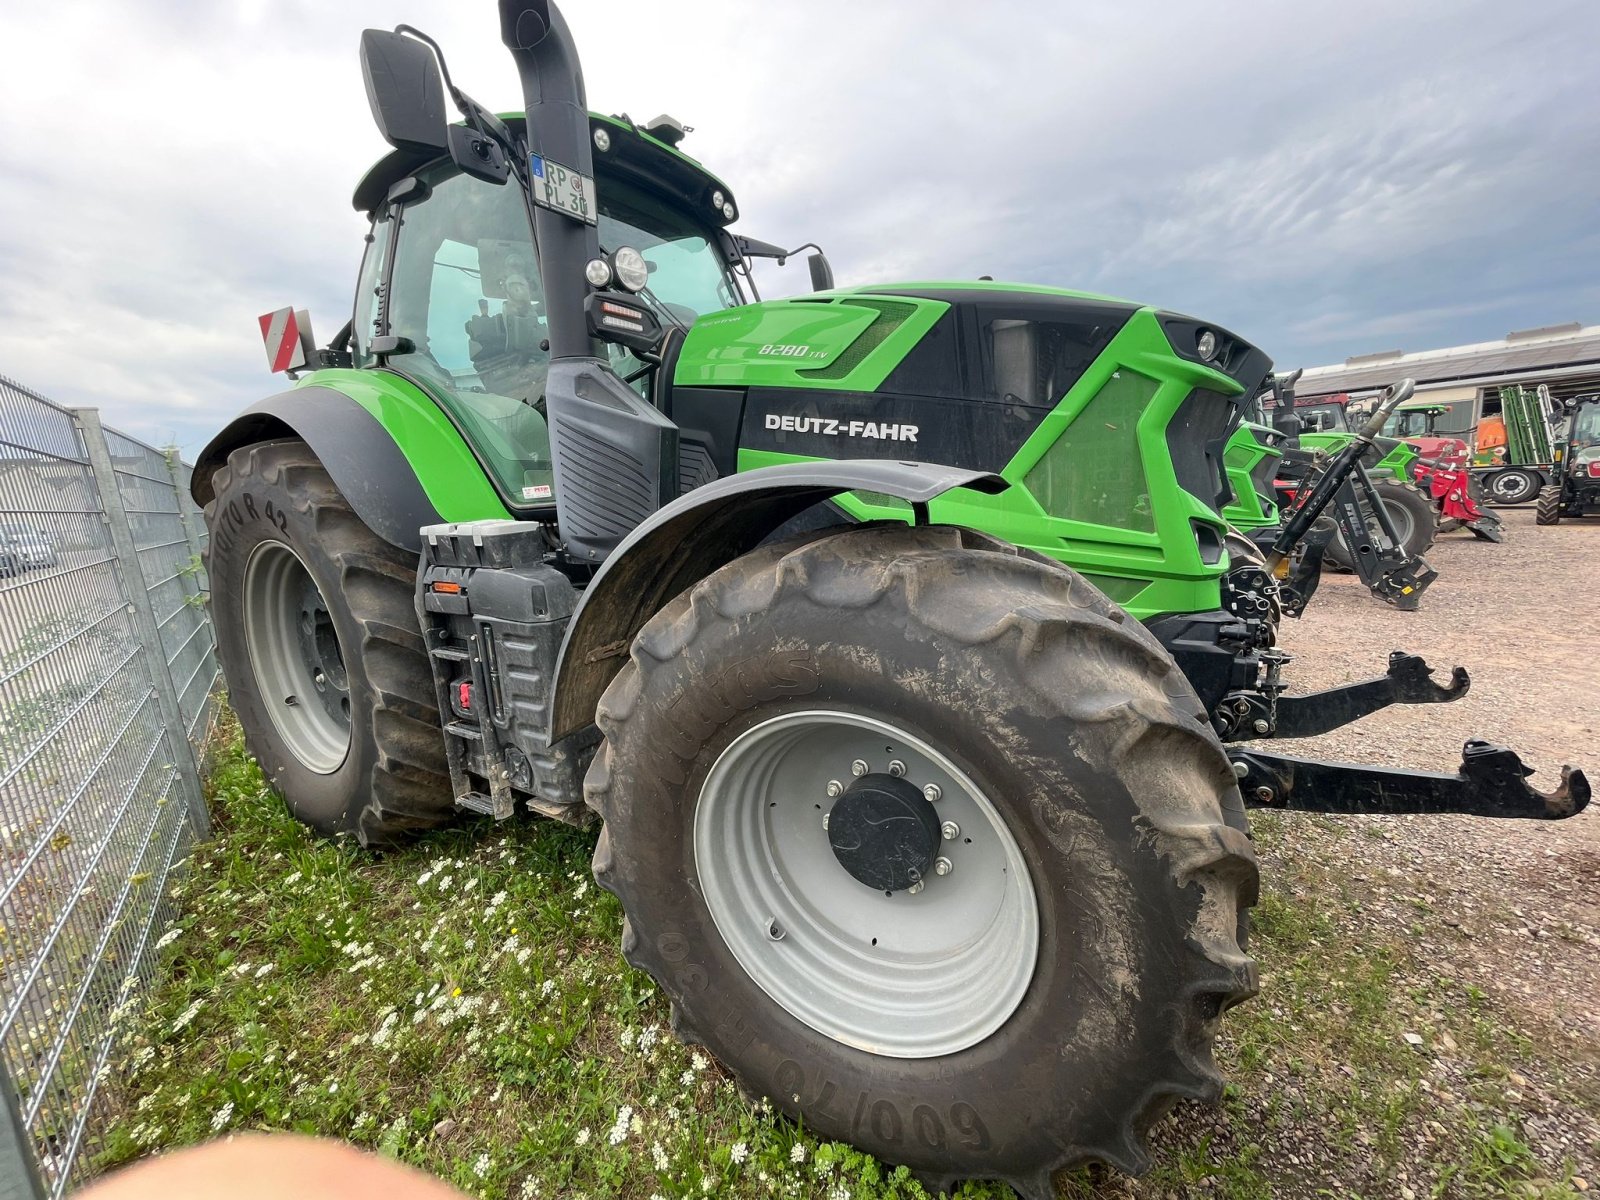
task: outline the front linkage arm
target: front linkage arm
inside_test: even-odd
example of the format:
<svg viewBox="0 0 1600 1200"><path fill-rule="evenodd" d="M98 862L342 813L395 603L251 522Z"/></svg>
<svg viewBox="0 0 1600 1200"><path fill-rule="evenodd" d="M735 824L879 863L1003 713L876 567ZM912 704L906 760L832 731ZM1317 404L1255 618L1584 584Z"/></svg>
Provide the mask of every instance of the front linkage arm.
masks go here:
<svg viewBox="0 0 1600 1200"><path fill-rule="evenodd" d="M1228 751L1247 806L1287 811L1377 815L1458 813L1482 817L1558 819L1576 815L1588 806L1592 790L1582 770L1562 766L1560 785L1550 794L1541 793L1526 781L1533 773L1514 751L1478 739L1466 742L1459 774L1418 772L1275 755L1230 747Z"/></svg>
<svg viewBox="0 0 1600 1200"><path fill-rule="evenodd" d="M1397 650L1390 653L1388 671L1384 676L1297 696L1280 694L1275 688L1231 693L1212 720L1224 742L1248 741L1260 737L1285 738L1308 737L1326 733L1393 704L1447 703L1464 697L1471 684L1465 667L1453 667L1449 684L1439 684L1432 679L1432 670L1422 657Z"/></svg>

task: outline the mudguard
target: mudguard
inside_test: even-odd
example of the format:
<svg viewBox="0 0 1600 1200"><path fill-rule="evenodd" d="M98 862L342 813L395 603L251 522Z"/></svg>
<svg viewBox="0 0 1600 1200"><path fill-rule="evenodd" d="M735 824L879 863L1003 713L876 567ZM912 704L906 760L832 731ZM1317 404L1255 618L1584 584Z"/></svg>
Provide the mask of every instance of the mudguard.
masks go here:
<svg viewBox="0 0 1600 1200"><path fill-rule="evenodd" d="M586 589L566 633L557 664L550 736L553 742L589 725L602 692L625 663L632 638L669 600L722 566L756 547L765 537L804 510L843 492L866 491L890 495L911 503L920 521L927 519L923 506L945 492L961 486L994 495L1010 485L993 473L932 464L877 460L838 460L783 464L724 477L682 496L636 527L606 560Z"/></svg>
<svg viewBox="0 0 1600 1200"><path fill-rule="evenodd" d="M442 476L457 460L472 461L471 453L437 407L396 391L400 381L360 379L351 386L360 388L356 397L341 388L308 383L267 398L246 409L211 440L196 459L190 494L202 507L213 498L212 475L235 449L260 441L293 437L306 441L362 521L387 542L410 552L421 554L420 528L444 522L509 516L485 479L470 493L459 485L464 473L451 472L459 490L445 497L448 503L437 503L389 426L399 423L394 414L407 405L432 419L405 425L413 440L429 441L430 460L423 464ZM437 453L440 441L451 437L459 447L450 460ZM379 412L391 417L386 425Z"/></svg>

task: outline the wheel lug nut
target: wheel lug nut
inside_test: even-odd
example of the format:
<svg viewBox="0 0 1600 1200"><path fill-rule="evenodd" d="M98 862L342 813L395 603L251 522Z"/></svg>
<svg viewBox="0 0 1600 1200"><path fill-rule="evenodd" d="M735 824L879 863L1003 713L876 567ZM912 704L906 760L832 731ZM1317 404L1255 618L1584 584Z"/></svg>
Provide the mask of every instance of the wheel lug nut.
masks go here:
<svg viewBox="0 0 1600 1200"><path fill-rule="evenodd" d="M836 798L842 795L844 788L841 782L837 780L830 780L826 785L825 791L828 797L832 798Z"/></svg>
<svg viewBox="0 0 1600 1200"><path fill-rule="evenodd" d="M926 800L930 802L936 802L940 800L942 795L942 790L938 784L931 783L924 786L923 790L923 794Z"/></svg>
<svg viewBox="0 0 1600 1200"><path fill-rule="evenodd" d="M853 761L851 768L852 774L857 777L861 777L868 773L869 767L865 760L858 759Z"/></svg>
<svg viewBox="0 0 1600 1200"><path fill-rule="evenodd" d="M944 840L948 840L952 841L960 836L960 827L955 821L944 821L941 826L941 830Z"/></svg>
<svg viewBox="0 0 1600 1200"><path fill-rule="evenodd" d="M950 874L953 870L953 863L948 859L941 856L936 859L934 865L934 870L936 875L943 876Z"/></svg>
<svg viewBox="0 0 1600 1200"><path fill-rule="evenodd" d="M911 885L907 890L908 894L914 895L919 893L924 889L925 885L923 881L919 880Z"/></svg>
<svg viewBox="0 0 1600 1200"><path fill-rule="evenodd" d="M892 760L889 765L889 774L894 777L903 777L906 772L905 764L899 760Z"/></svg>

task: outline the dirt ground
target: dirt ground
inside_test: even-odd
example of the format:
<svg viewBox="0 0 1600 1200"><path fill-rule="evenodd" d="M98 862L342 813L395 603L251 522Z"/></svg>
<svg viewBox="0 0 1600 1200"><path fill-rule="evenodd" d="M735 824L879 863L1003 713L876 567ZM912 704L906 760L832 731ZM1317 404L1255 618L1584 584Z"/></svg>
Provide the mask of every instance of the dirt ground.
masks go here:
<svg viewBox="0 0 1600 1200"><path fill-rule="evenodd" d="M1285 752L1447 771L1455 769L1464 740L1477 736L1511 747L1535 770L1534 786L1552 789L1563 762L1587 768L1589 779L1600 783L1599 608L1593 602L1600 575L1600 519L1536 527L1531 508L1500 510L1508 538L1497 546L1461 531L1442 536L1426 557L1441 573L1416 613L1399 612L1373 600L1353 575L1328 575L1301 622L1287 622L1281 640L1297 658L1288 670L1297 692L1378 674L1391 648L1421 653L1443 681L1452 665L1466 666L1473 679L1469 695L1451 704L1390 708L1321 738L1275 744ZM1532 1056L1553 1062L1590 1101L1600 1098L1600 813L1600 805L1568 821L1501 821L1456 817L1363 818L1368 837L1340 841L1357 852L1346 868L1376 885L1369 917L1411 927L1440 972L1487 992L1512 1025L1535 1039ZM1512 1081L1532 1099L1526 1126L1548 1162L1569 1155L1592 1179L1600 1140L1600 1105L1538 1104L1539 1078ZM1273 856L1295 855L1301 838L1287 819L1288 841L1272 848ZM1314 826L1301 830L1307 847L1320 836Z"/></svg>

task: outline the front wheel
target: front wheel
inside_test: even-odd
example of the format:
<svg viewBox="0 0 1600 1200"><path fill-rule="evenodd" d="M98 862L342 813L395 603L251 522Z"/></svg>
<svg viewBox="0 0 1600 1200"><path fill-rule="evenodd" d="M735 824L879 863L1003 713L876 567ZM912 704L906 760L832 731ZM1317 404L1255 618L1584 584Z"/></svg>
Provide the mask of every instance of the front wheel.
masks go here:
<svg viewBox="0 0 1600 1200"><path fill-rule="evenodd" d="M1373 485L1398 535L1399 547L1408 558L1423 555L1433 543L1438 529L1438 515L1431 501L1414 486L1394 480L1375 480ZM1341 529L1329 543L1325 554L1328 559L1347 570L1354 570L1354 558L1346 544ZM1381 528L1374 518L1369 520L1368 527L1376 538Z"/></svg>
<svg viewBox="0 0 1600 1200"><path fill-rule="evenodd" d="M944 1188L966 1178L1004 1179L1029 1197L1049 1197L1054 1169L1095 1158L1134 1172L1146 1165L1143 1131L1177 1096L1215 1098L1221 1086L1210 1054L1221 1011L1254 993L1255 969L1238 944L1244 909L1255 902L1256 870L1236 781L1195 696L1167 653L1143 628L1072 572L965 530L870 527L757 549L701 582L650 620L596 717L606 739L587 780L587 799L606 821L594 861L596 878L624 903L624 954L661 983L683 1038L707 1046L754 1096L764 1096L822 1136L849 1141Z"/></svg>
<svg viewBox="0 0 1600 1200"><path fill-rule="evenodd" d="M1538 525L1550 526L1558 524L1561 519L1562 490L1560 486L1552 484L1539 495L1535 512L1535 520Z"/></svg>
<svg viewBox="0 0 1600 1200"><path fill-rule="evenodd" d="M1524 469L1515 468L1498 471L1488 476L1484 486L1485 499L1490 503L1501 506L1521 504L1533 500L1540 492L1543 482L1537 473Z"/></svg>

